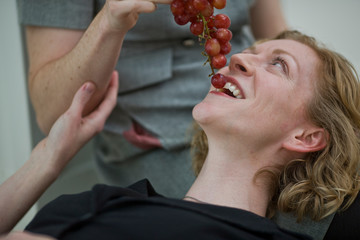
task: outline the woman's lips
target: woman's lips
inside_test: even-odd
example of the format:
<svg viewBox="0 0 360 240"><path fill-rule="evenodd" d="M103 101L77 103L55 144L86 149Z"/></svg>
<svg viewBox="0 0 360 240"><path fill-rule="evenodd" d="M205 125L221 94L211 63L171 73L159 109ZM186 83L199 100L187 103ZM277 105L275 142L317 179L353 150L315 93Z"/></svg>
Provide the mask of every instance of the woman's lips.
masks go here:
<svg viewBox="0 0 360 240"><path fill-rule="evenodd" d="M243 91L239 83L234 78L227 76L225 76L226 80L226 84L221 88L215 88L216 90L211 92L216 93L220 94L218 95L226 96L239 99L245 99L245 96Z"/></svg>

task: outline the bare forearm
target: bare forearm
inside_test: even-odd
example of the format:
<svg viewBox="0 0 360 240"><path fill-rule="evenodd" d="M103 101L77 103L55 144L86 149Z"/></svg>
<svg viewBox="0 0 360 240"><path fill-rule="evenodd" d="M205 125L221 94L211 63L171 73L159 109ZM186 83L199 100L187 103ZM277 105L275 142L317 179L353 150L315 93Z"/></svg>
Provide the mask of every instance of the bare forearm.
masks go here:
<svg viewBox="0 0 360 240"><path fill-rule="evenodd" d="M119 56L122 43L125 34L120 33L108 32L104 26L101 12L92 23L76 45L71 51L61 57L47 63L36 71L29 73L29 84L31 100L36 112L39 125L43 132L47 133L54 122L69 106L76 91L84 82L91 81L95 83L97 90L92 99L87 106L85 112L88 112L95 108L101 100L107 88L110 78L112 72Z"/></svg>
<svg viewBox="0 0 360 240"><path fill-rule="evenodd" d="M54 162L52 154L43 154L43 151L37 151L44 147L42 141L38 146L36 151L34 151L27 162L13 175L0 186L0 235L9 232L26 213L42 194L57 177L63 167L57 166L57 169L50 165Z"/></svg>
<svg viewBox="0 0 360 240"><path fill-rule="evenodd" d="M0 235L9 232L24 215L43 193L56 179L67 164L80 149L97 133L102 130L106 119L110 114L115 105L118 87L118 76L116 72L111 77L109 86L103 100L97 109L86 116L82 115L83 109L94 93L95 88L94 84L88 82L78 89L73 99L70 107L53 125L47 138L38 143L32 152L28 161L6 181L0 185Z"/></svg>
<svg viewBox="0 0 360 240"><path fill-rule="evenodd" d="M287 29L286 21L282 11L282 7L280 1L281 0L256 0L253 6L250 10L251 20L251 28L255 38L258 39L275 37L279 33Z"/></svg>

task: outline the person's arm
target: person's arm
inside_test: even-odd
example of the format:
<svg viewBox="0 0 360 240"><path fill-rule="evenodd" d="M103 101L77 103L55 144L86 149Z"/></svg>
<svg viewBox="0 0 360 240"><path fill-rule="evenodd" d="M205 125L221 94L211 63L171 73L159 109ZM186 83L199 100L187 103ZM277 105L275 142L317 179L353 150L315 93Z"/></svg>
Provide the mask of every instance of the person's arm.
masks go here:
<svg viewBox="0 0 360 240"><path fill-rule="evenodd" d="M7 235L1 236L0 235L0 240L55 240L55 239L49 236L44 235L40 234L36 234L28 232L24 232L16 231L18 232L13 232Z"/></svg>
<svg viewBox="0 0 360 240"><path fill-rule="evenodd" d="M101 100L108 86L110 77L119 56L125 34L136 24L139 13L151 12L156 9L155 3L170 3L172 0L124 0L120 1L112 0L107 0L103 8L96 17L85 32L72 30L36 27L26 27L26 33L27 45L29 60L29 77L28 75L30 98L35 110L39 127L46 134L57 118L70 106L71 100L78 88L85 82L90 81L95 83L97 89L93 97L86 107L86 113L95 108Z"/></svg>
<svg viewBox="0 0 360 240"><path fill-rule="evenodd" d="M280 1L281 0L256 0L250 10L250 23L251 29L253 34L256 39L269 38L274 37L282 31L287 29L287 24L284 15L282 11L282 7Z"/></svg>
<svg viewBox="0 0 360 240"><path fill-rule="evenodd" d="M80 149L83 145L87 142L97 133L101 131L107 118L115 106L116 102L118 85L118 74L114 71L104 98L96 109L86 116L83 116L83 111L85 106L90 100L96 89L94 84L90 82L85 83L76 93L70 107L55 123L51 129L49 135L38 144L31 153L30 157L21 168L0 186L0 235L9 232L58 176L63 169L70 160Z"/></svg>

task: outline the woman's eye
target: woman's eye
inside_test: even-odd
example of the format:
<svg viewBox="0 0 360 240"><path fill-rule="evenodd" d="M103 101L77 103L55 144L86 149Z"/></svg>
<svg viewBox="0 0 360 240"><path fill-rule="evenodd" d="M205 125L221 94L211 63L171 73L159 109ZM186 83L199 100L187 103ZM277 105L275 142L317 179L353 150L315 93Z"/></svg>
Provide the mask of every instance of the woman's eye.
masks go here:
<svg viewBox="0 0 360 240"><path fill-rule="evenodd" d="M285 60L279 57L277 57L273 60L272 65L280 67L283 72L285 73L289 72L288 71L287 65Z"/></svg>
<svg viewBox="0 0 360 240"><path fill-rule="evenodd" d="M283 64L280 62L274 62L273 64L274 66L278 66L282 68L283 68Z"/></svg>

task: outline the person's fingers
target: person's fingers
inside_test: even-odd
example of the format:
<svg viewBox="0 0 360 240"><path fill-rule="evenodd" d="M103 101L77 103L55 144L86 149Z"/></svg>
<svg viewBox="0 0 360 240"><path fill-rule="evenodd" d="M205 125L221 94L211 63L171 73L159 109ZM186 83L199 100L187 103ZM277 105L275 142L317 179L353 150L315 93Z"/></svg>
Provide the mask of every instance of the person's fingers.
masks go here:
<svg viewBox="0 0 360 240"><path fill-rule="evenodd" d="M121 1L111 2L112 7L114 11L112 12L114 13L118 13L119 15L118 17L123 14L123 9L131 9L135 12L140 13L148 13L152 12L156 10L156 4L152 1L148 0L132 1L126 0Z"/></svg>
<svg viewBox="0 0 360 240"><path fill-rule="evenodd" d="M118 83L119 75L117 71L113 71L110 81L110 82L109 86L105 95L105 97L98 107L98 111L108 114L105 116L108 116L111 112L115 106L117 101L118 89L119 81Z"/></svg>
<svg viewBox="0 0 360 240"><path fill-rule="evenodd" d="M117 99L118 87L118 72L114 71L111 77L110 83L104 98L96 110L91 113L86 118L91 124L93 127L98 126L100 132L101 128L102 129L105 122L108 117L112 111L116 104Z"/></svg>
<svg viewBox="0 0 360 240"><path fill-rule="evenodd" d="M174 0L149 0L155 3L164 4L169 4Z"/></svg>
<svg viewBox="0 0 360 240"><path fill-rule="evenodd" d="M78 89L74 97L71 105L69 109L70 110L77 114L81 115L86 104L91 98L95 91L95 87L94 83L90 82L86 82Z"/></svg>

